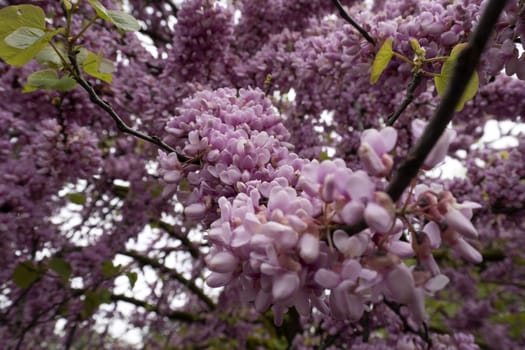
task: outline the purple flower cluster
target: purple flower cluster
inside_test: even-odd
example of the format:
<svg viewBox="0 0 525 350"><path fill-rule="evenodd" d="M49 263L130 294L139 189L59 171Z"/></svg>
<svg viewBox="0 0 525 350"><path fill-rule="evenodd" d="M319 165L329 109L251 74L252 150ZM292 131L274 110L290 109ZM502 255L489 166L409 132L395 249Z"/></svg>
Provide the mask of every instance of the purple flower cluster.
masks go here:
<svg viewBox="0 0 525 350"><path fill-rule="evenodd" d="M295 171L305 162L289 151L290 145L285 142L289 135L269 102L259 90L246 90L220 89L215 91L202 91L186 101L179 111L179 116L174 117L167 125L166 130L168 134L166 141L174 146L180 153L190 159L187 163L180 163L176 154L166 154L161 152L159 158L163 179L176 191L178 198L186 204L186 214L194 218L201 218L213 208L217 199L222 196L231 197L237 192L244 192L251 181L269 181L277 177L284 176L291 184L296 181Z"/></svg>
<svg viewBox="0 0 525 350"><path fill-rule="evenodd" d="M439 243L431 245L435 238L432 232L427 233L429 238L419 238L411 245L400 240L403 227L399 219L394 226L395 206L385 193L375 191L375 184L364 171L352 172L342 160L320 162L313 161L303 166L295 186L291 186L286 178L279 177L270 182L261 182L249 192L238 194L231 202L225 197L220 199L221 218L212 223L208 236L212 248L205 261L212 272L206 282L213 287L226 286L240 289L243 301L255 304L255 308L262 312L272 306L276 324L282 324L284 311L293 306L305 317L310 316L312 306L336 319L358 321L369 303L380 303L384 298L408 306L412 318L417 324L425 321L424 296L442 289L448 282L448 278L440 273L430 251L439 247ZM445 193L440 203L445 212L437 219L427 215L430 220L444 220L452 229L443 233L461 241L456 232L473 234L471 222L457 210L458 205ZM341 228L331 232L334 226L354 225L362 220L371 228L351 236ZM401 259L417 255L421 266L409 268ZM420 198L418 209L432 213L438 206L437 198L434 209ZM429 191L415 191L415 196L430 196ZM454 242L454 247L467 244ZM474 207L464 203L463 208Z"/></svg>

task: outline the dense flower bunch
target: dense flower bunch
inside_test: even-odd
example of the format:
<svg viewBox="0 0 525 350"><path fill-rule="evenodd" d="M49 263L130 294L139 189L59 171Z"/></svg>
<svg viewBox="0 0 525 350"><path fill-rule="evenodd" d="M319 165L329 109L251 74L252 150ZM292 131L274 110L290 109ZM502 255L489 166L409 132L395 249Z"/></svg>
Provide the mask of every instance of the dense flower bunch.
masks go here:
<svg viewBox="0 0 525 350"><path fill-rule="evenodd" d="M525 108L525 56L518 45L525 42L525 9L522 1L510 0L494 26L478 68L479 90L437 138L409 184L398 197L390 194L409 152L429 136L428 123L443 98L432 84L457 44L469 42L490 0L293 1L279 0L247 1L187 0L183 1L35 1L46 14L45 29L63 27L52 40L56 45L35 61L17 68L0 60L0 314L0 349L78 348L264 348L440 349L523 348L524 266L525 137L518 131ZM45 89L47 81L35 83L39 91L22 94L31 74L42 69L86 83L72 90ZM514 147L478 143L488 120L516 122L516 129L506 132ZM0 22L0 57L11 44L20 48L38 32L8 34ZM374 86L370 79L379 49L391 39L393 55ZM450 156L463 164L466 177L443 180L440 167ZM0 10L24 1L0 0ZM79 72L65 63L76 56ZM126 326L122 332L113 330L115 319ZM346 12L360 29L340 17ZM140 22L131 19L119 9L132 13ZM141 35L121 32L132 27Z"/></svg>
<svg viewBox="0 0 525 350"><path fill-rule="evenodd" d="M180 162L176 153L169 154L161 153L159 159L163 178L171 187L175 187L178 198L186 204L185 214L196 219L202 218L205 214L213 217L217 198L223 196L232 197L236 192L245 191L245 184L255 180L268 181L278 176L285 176L289 182L294 182L295 172L302 162L295 154L289 152L290 145L285 143L288 133L261 90L240 90L237 98L237 91L230 89L221 89L214 92L202 92L187 100L179 110L180 115L168 122L166 129L168 133L167 142L175 146L177 150L190 160L184 163Z"/></svg>

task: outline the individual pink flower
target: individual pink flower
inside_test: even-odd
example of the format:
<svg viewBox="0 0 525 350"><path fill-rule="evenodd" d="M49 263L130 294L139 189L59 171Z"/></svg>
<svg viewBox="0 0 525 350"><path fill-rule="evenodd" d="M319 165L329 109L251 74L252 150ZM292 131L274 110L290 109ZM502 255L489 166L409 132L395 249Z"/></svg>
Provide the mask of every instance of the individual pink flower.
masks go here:
<svg viewBox="0 0 525 350"><path fill-rule="evenodd" d="M386 153L390 152L394 147L397 140L397 131L391 127L387 127L379 131L372 129L364 130L361 136L361 145L358 151L358 153L365 170L372 175L381 177L386 175L391 172L393 165L393 160L391 156Z"/></svg>
<svg viewBox="0 0 525 350"><path fill-rule="evenodd" d="M438 164L444 160L448 152L449 146L450 144L456 136L456 132L452 129L446 129L438 141L430 152L426 158L422 167L423 169L428 170L432 169ZM411 125L413 137L417 140L421 137L428 123L419 119L414 119Z"/></svg>

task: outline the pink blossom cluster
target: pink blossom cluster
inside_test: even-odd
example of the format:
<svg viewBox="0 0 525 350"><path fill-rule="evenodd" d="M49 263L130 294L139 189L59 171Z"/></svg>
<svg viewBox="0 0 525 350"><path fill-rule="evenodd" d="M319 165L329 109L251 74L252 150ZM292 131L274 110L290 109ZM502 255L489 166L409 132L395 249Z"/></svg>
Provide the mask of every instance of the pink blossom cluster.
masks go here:
<svg viewBox="0 0 525 350"><path fill-rule="evenodd" d="M277 177L285 177L290 183L294 183L296 178L295 172L305 162L289 151L290 145L285 142L289 135L269 102L260 90L242 90L238 92L232 89L220 89L214 92L204 91L196 94L180 108L180 115L170 120L166 128L168 135L166 141L174 146L183 155L190 160L186 162L180 162L176 153L166 154L161 152L159 158L163 180L170 185L167 189L175 191L179 200L186 204L185 214L195 219L201 218L205 215L215 215L211 209L215 208L217 198L224 196L231 197L237 192L245 191L245 184L251 181L268 181Z"/></svg>
<svg viewBox="0 0 525 350"><path fill-rule="evenodd" d="M408 41L414 37L426 51L426 71L437 73L454 44L468 42L487 2L479 0L412 0L340 1L350 16L376 40L375 47L340 17L333 1L307 0L222 1L212 0L158 1L128 0L125 7L141 21L141 35L123 34L99 17L75 42L117 63L112 85L84 75L101 99L108 102L129 126L167 142L176 152L158 154L155 146L119 132L112 119L96 106L81 87L68 93L48 90L27 94L20 93L29 75L42 68L35 62L20 68L0 63L0 296L0 348L131 348L111 335L111 327L102 333L98 320L119 318L142 330L143 348L263 348L442 349L523 348L523 278L525 143L517 128L504 132L516 142L504 150L490 144L472 145L482 136L487 119L522 121L525 108L524 54L518 49L525 37L524 1L509 0L481 59L479 92L455 118L423 163L424 171L438 167L448 155L466 165L465 179L443 180L421 172L401 198L394 202L387 193L396 168L423 135L426 124L440 100L427 74L414 91L410 104L391 128L384 125L404 100L414 72L409 63L394 56L376 85L369 84L370 67L381 42L392 37L394 50L411 59L414 53ZM46 11L46 28L65 26L64 1L30 2ZM80 5L70 25L75 35L96 16L90 2L71 2ZM13 272L28 261L38 268L38 278L24 289ZM55 257L72 268L67 279L47 265ZM122 302L133 307L132 316L119 313ZM224 288L209 294L202 286L205 275L209 286ZM118 9L123 2L100 0L109 9ZM272 310L278 328L266 321L265 310ZM25 3L18 0L0 0L0 7ZM101 291L111 293L110 299L92 299ZM124 258L126 262L112 270L111 263ZM140 253L131 247L140 240ZM180 202L185 211L172 210ZM202 241L196 229L206 232Z"/></svg>
<svg viewBox="0 0 525 350"><path fill-rule="evenodd" d="M477 232L470 222L471 209L479 207L475 202L458 204L449 192L420 185L413 190L401 213L386 193L377 190L377 176L386 176L391 172L393 161L387 152L392 150L396 141L396 132L392 127L379 131L370 129L363 132L360 156L364 166L370 173L363 171L351 171L341 159L307 162L299 169L297 182L290 182L286 177L276 177L271 181L248 182L245 191L230 199L223 197L219 200L220 218L212 223L208 236L212 248L205 261L212 272L206 282L213 287L226 286L240 289L242 300L253 304L261 313L271 306L277 323L282 324L284 312L294 306L302 316L309 316L313 307L340 320L359 320L369 305L380 302L385 299L408 306L412 318L417 324L425 321L424 294L434 294L448 283L448 278L440 272L431 252L444 241L461 256L471 262L481 262L481 256L463 237L476 238ZM444 160L451 138L445 135L431 152L432 166ZM344 229L363 221L370 228L360 232L349 232ZM418 264L409 268L402 259L417 257ZM413 225L421 226L421 231L414 232ZM416 127L414 137L421 136Z"/></svg>

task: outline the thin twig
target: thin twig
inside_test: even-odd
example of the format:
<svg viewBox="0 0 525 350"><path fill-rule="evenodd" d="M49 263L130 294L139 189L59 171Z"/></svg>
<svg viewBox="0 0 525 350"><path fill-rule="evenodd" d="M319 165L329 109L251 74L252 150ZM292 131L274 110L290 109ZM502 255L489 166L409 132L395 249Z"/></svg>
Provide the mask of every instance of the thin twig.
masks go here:
<svg viewBox="0 0 525 350"><path fill-rule="evenodd" d="M191 281L183 277L180 273L173 269L167 267L156 260L144 255L143 255L136 251L123 251L119 253L132 258L142 265L147 265L153 267L157 269L161 272L165 273L179 282L186 287L198 297L212 310L216 307L214 302L198 287Z"/></svg>
<svg viewBox="0 0 525 350"><path fill-rule="evenodd" d="M143 307L147 311L151 311L155 312L172 320L190 323L195 322L203 322L204 320L200 317L190 313L183 311L176 311L162 312L157 306L149 304L147 302L123 295L119 294L111 294L109 298L113 301L122 301L136 306Z"/></svg>
<svg viewBox="0 0 525 350"><path fill-rule="evenodd" d="M376 44L374 39L370 36L368 32L364 29L350 17L346 11L343 7L339 0L332 0L332 1L339 11L341 17L345 20L357 30L358 30L361 35L369 42L373 45L375 46Z"/></svg>
<svg viewBox="0 0 525 350"><path fill-rule="evenodd" d="M93 87L88 81L84 79L82 74L72 45L68 42L68 57L71 68L71 74L75 80L88 94L91 102L92 102L106 111L115 122L119 130L146 141L156 145L161 149L169 153L176 153L180 162L185 162L190 160L190 159L181 154L177 153L175 149L167 144L158 137L156 136L151 136L130 127L124 121L112 107L109 103L103 100L96 92Z"/></svg>
<svg viewBox="0 0 525 350"><path fill-rule="evenodd" d="M158 306L151 304L145 301L130 297L120 294L109 293L109 299L114 302L122 301L136 306L144 308L147 312L154 312L161 316L167 317L171 320L185 322L189 323L196 322L203 322L204 320L202 317L185 311L181 311L173 310L165 311L161 310ZM73 295L77 296L84 295L87 291L86 289L78 288L71 288Z"/></svg>
<svg viewBox="0 0 525 350"><path fill-rule="evenodd" d="M395 112L388 116L386 125L392 126L404 111L410 104L414 98L414 92L417 87L421 82L422 76L419 72L415 72L413 76L411 81L407 89L405 98L399 107Z"/></svg>
<svg viewBox="0 0 525 350"><path fill-rule="evenodd" d="M151 136L130 127L126 124L109 103L100 98L90 83L83 78L77 63L75 55L69 55L69 59L73 66L74 71L74 75L73 77L78 83L88 94L91 101L109 114L116 124L119 130L123 132L144 140L156 145L163 150L169 153L176 153L176 150L167 144L158 137L156 136ZM183 162L189 159L177 153L179 161Z"/></svg>
<svg viewBox="0 0 525 350"><path fill-rule="evenodd" d="M193 258L198 258L200 254L199 250L195 246L185 235L178 232L177 231L174 226L162 220L151 220L150 223L158 225L158 227L165 231L171 237L173 237L181 241L181 242L188 250L188 251Z"/></svg>
<svg viewBox="0 0 525 350"><path fill-rule="evenodd" d="M391 181L386 190L393 201L397 202L412 180L417 174L427 156L439 139L452 119L458 102L478 64L482 53L493 29L507 1L503 0L490 0L487 5L473 34L467 46L460 52L449 84L444 96L418 142L395 172ZM362 220L354 225L347 225L342 228L350 235L357 233L367 228L366 221Z"/></svg>
<svg viewBox="0 0 525 350"><path fill-rule="evenodd" d="M428 349L432 348L432 342L430 338L428 332L428 328L424 322L422 330L416 330L411 327L406 317L402 314L401 309L401 305L399 304L385 299L384 302L385 305L396 314L401 321L403 325L403 330L407 332L412 333L418 336L427 343Z"/></svg>
<svg viewBox="0 0 525 350"><path fill-rule="evenodd" d="M412 180L417 174L427 156L440 138L449 123L453 117L455 109L467 85L479 62L482 53L493 29L507 1L505 0L491 0L486 6L475 31L467 46L462 50L458 56L451 80L445 93L444 97L427 126L422 136L406 158L397 169L386 191L390 196L394 202L399 199Z"/></svg>

